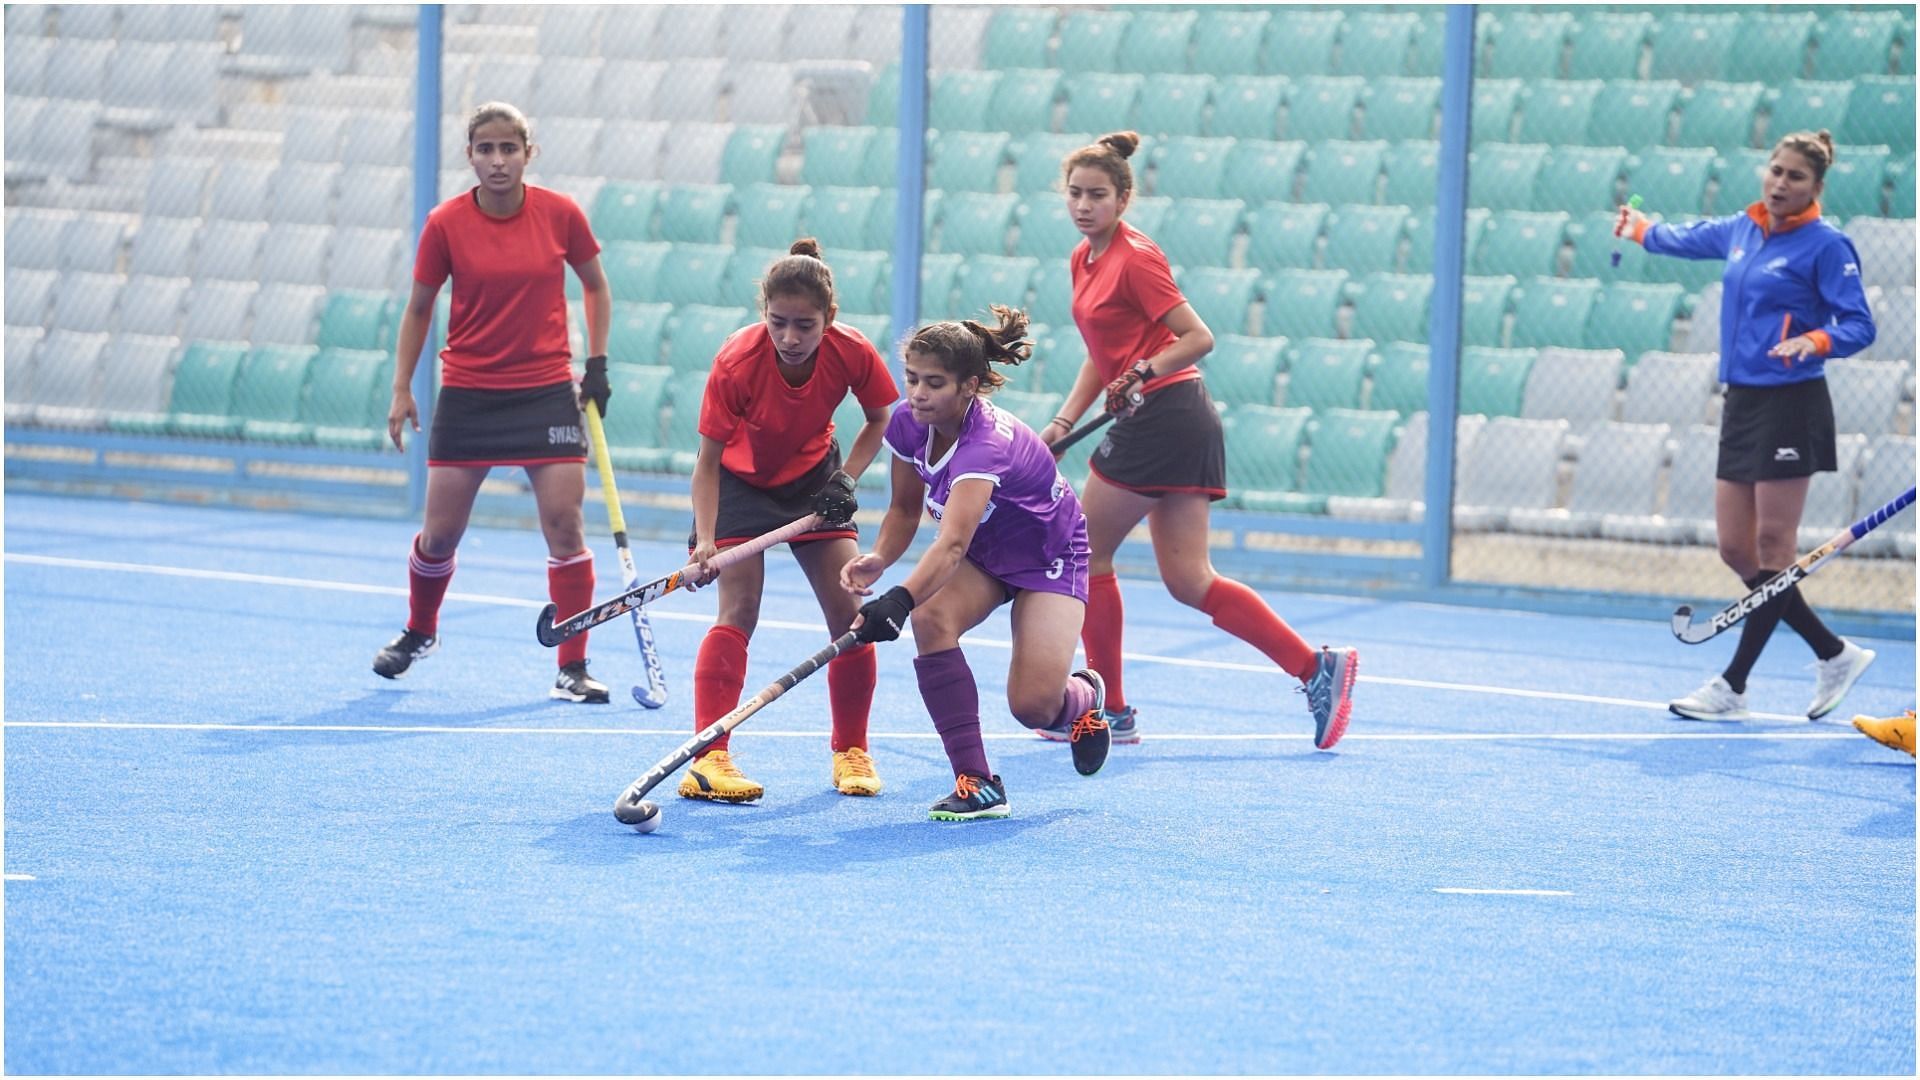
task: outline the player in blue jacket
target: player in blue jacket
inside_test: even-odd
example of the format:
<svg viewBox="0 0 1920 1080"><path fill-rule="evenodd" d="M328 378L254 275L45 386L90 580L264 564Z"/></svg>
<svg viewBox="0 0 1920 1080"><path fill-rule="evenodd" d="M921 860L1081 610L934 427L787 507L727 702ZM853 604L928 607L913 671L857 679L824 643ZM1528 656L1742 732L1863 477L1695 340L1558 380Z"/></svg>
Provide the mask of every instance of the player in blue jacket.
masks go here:
<svg viewBox="0 0 1920 1080"><path fill-rule="evenodd" d="M1720 332L1720 380L1726 384L1716 475L1716 527L1720 557L1752 589L1796 561L1797 535L1812 474L1837 470L1834 412L1823 371L1826 359L1855 355L1874 341L1876 330L1861 281L1859 257L1847 236L1822 218L1818 200L1835 151L1830 134L1823 131L1790 133L1776 144L1762 182L1762 198L1742 213L1680 225L1654 224L1634 208L1621 207L1615 230L1653 253L1696 259L1725 259ZM1822 623L1795 586L1747 618L1733 658L1723 673L1669 706L1674 713L1691 719L1724 720L1746 718L1746 679L1776 625L1783 620L1805 639L1816 655L1817 688L1806 715L1815 720L1834 710L1876 655L1836 635Z"/></svg>

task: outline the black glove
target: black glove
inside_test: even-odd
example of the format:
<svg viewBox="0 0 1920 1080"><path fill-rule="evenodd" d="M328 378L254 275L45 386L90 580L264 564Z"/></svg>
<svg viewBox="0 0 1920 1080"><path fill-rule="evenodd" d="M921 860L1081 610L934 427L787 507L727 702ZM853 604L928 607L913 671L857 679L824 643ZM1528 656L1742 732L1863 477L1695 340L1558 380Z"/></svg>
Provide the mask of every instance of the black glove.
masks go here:
<svg viewBox="0 0 1920 1080"><path fill-rule="evenodd" d="M851 521L858 508L855 492L855 481L843 471L835 470L814 498L812 508L828 525L845 525Z"/></svg>
<svg viewBox="0 0 1920 1080"><path fill-rule="evenodd" d="M1154 375L1146 360L1138 360L1105 388L1105 410L1118 418L1127 417L1144 402L1144 397L1141 387Z"/></svg>
<svg viewBox="0 0 1920 1080"><path fill-rule="evenodd" d="M585 372L580 384L580 395L583 403L590 401L596 405L602 418L606 416L611 389L607 374L607 357L603 355L587 357L585 364Z"/></svg>
<svg viewBox="0 0 1920 1080"><path fill-rule="evenodd" d="M913 596L902 586L896 586L859 608L862 623L856 632L860 641L868 644L896 640L906 625L909 614L914 606Z"/></svg>

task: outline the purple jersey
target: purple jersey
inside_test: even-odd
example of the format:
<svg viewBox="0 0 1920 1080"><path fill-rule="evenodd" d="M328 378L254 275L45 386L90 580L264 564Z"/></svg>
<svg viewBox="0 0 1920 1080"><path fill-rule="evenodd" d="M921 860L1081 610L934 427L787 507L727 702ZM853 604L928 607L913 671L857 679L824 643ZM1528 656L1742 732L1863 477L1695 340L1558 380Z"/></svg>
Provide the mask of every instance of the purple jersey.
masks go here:
<svg viewBox="0 0 1920 1080"><path fill-rule="evenodd" d="M1015 588L1064 593L1086 600L1089 555L1085 517L1074 492L1059 471L1050 449L1024 423L983 396L974 398L957 439L939 461L928 462L933 429L914 420L910 407L904 401L896 408L885 432L885 443L896 456L909 462L926 486L925 504L936 521L940 520L954 484L964 479L983 479L996 485L966 555L988 575Z"/></svg>

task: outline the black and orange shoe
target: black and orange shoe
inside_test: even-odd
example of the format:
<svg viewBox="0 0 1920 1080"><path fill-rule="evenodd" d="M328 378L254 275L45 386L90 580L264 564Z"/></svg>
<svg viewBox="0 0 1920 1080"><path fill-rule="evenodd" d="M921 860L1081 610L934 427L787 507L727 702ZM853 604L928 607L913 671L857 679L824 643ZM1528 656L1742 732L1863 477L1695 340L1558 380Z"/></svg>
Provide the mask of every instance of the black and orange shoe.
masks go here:
<svg viewBox="0 0 1920 1080"><path fill-rule="evenodd" d="M930 807L930 819L941 821L961 821L1006 818L1010 811L1004 787L998 775L981 777L967 773L957 775L955 792Z"/></svg>
<svg viewBox="0 0 1920 1080"><path fill-rule="evenodd" d="M1105 700L1104 681L1098 673L1089 668L1073 672L1070 678L1079 678L1090 685L1095 696L1088 711L1072 721L1068 739L1075 768L1083 776L1093 775L1103 766L1108 756L1112 740L1111 730L1105 719Z"/></svg>

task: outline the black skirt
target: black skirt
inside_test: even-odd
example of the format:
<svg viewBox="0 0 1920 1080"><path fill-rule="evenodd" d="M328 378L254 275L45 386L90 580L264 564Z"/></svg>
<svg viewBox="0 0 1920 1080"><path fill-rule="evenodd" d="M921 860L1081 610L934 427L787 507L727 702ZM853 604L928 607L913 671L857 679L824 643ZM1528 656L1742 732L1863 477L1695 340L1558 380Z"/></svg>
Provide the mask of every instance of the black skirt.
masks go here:
<svg viewBox="0 0 1920 1080"><path fill-rule="evenodd" d="M716 545L723 550L775 530L812 513L813 500L842 461L837 440L830 439L827 454L810 470L791 481L772 488L762 488L750 484L723 466L719 467L719 490L715 533ZM821 528L796 536L790 543L801 543L825 539L858 538L858 527L850 523L844 528ZM690 529L687 550L692 551L697 543L696 533Z"/></svg>
<svg viewBox="0 0 1920 1080"><path fill-rule="evenodd" d="M520 466L561 462L584 462L589 454L583 419L571 380L540 387L508 390L444 387L440 390L430 432L428 458L429 466Z"/></svg>
<svg viewBox="0 0 1920 1080"><path fill-rule="evenodd" d="M1191 379L1147 395L1143 404L1130 417L1114 422L1089 462L1092 472L1111 485L1136 493L1154 496L1183 492L1199 492L1216 501L1227 496L1224 436L1219 416L1202 379Z"/></svg>
<svg viewBox="0 0 1920 1080"><path fill-rule="evenodd" d="M1728 386L1723 409L1716 476L1729 482L1745 483L1801 477L1837 469L1835 419L1826 379L1817 378L1794 383L1770 386Z"/></svg>

